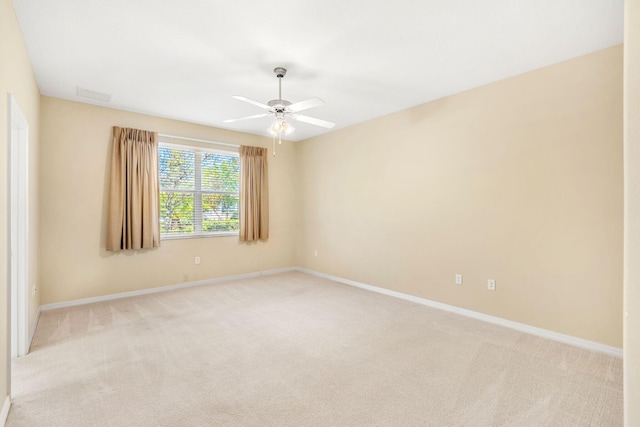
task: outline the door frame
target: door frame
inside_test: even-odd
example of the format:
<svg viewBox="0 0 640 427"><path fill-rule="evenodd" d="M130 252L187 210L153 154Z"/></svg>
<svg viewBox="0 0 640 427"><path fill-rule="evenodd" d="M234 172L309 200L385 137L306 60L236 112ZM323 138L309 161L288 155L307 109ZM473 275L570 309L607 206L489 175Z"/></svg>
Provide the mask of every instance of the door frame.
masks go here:
<svg viewBox="0 0 640 427"><path fill-rule="evenodd" d="M29 131L28 123L14 96L8 93L9 133L9 171L8 175L9 199L9 217L8 268L10 312L11 358L27 355L29 348L29 266L29 185L28 181Z"/></svg>

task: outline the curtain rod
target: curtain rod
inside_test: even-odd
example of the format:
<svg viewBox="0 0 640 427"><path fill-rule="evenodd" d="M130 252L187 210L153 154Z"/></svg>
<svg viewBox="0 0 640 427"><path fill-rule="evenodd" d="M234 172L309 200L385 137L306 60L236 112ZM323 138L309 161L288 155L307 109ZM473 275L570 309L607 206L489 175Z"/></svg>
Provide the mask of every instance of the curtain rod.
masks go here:
<svg viewBox="0 0 640 427"><path fill-rule="evenodd" d="M158 133L159 138L160 137L174 139L178 139L190 141L207 143L225 146L236 147L240 147L240 145L236 144L226 143L208 140L193 138L163 134Z"/></svg>

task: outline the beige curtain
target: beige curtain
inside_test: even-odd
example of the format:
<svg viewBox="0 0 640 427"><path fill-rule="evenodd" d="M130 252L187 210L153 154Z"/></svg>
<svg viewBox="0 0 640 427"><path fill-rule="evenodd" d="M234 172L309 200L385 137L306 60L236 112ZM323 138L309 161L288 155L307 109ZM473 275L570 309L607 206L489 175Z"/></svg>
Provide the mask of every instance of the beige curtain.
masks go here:
<svg viewBox="0 0 640 427"><path fill-rule="evenodd" d="M267 148L240 146L240 241L247 241L266 240L269 236L269 220L268 181Z"/></svg>
<svg viewBox="0 0 640 427"><path fill-rule="evenodd" d="M106 248L110 251L151 248L160 246L158 151L157 133L127 128L113 127L113 140L111 170L109 213Z"/></svg>

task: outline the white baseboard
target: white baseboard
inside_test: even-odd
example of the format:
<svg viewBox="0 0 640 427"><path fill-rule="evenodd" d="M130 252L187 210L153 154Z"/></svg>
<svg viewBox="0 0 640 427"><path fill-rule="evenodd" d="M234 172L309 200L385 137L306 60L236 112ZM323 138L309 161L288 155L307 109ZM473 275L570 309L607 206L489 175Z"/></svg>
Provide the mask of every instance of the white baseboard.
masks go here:
<svg viewBox="0 0 640 427"><path fill-rule="evenodd" d="M0 414L0 425L3 427L5 426L6 420L8 416L9 410L11 405L11 401L9 396L6 396Z"/></svg>
<svg viewBox="0 0 640 427"><path fill-rule="evenodd" d="M298 271L324 278L337 282L405 300L483 321L578 347L610 355L619 358L623 358L623 349L588 340L501 318L399 292L366 284L300 267L288 267L284 268L224 277L133 291L43 305L38 309L38 320L41 312L51 310L149 294L196 286L211 284L293 271ZM32 340L35 327L31 335Z"/></svg>
<svg viewBox="0 0 640 427"><path fill-rule="evenodd" d="M264 271L204 280L200 281L188 282L178 284L119 293L95 297L85 298L69 301L47 304L40 306L39 312L88 304L138 296L162 292L191 287L249 278L286 272L295 270L295 267L289 267L285 268Z"/></svg>
<svg viewBox="0 0 640 427"><path fill-rule="evenodd" d="M31 347L35 334L42 310L42 307L39 307L36 316L33 326L30 332L29 343L28 341L27 355L30 351Z"/></svg>
<svg viewBox="0 0 640 427"><path fill-rule="evenodd" d="M303 268L296 267L295 270L341 283L405 300L472 318L538 336L589 350L598 352L620 358L623 358L623 349L575 337L513 321L442 303L422 298L383 288L373 286L331 275Z"/></svg>

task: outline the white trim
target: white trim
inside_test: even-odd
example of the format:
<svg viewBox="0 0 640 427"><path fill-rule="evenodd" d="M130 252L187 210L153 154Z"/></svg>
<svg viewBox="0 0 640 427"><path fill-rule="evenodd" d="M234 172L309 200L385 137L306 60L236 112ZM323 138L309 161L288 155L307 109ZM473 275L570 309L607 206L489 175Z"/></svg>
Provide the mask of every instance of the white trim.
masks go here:
<svg viewBox="0 0 640 427"><path fill-rule="evenodd" d="M161 235L161 241L170 240L192 239L203 238L220 237L239 236L239 231L231 231L227 232L216 232L215 234L211 232L200 234L195 235L175 234L169 234Z"/></svg>
<svg viewBox="0 0 640 427"><path fill-rule="evenodd" d="M41 306L38 312L38 320L41 311L46 311L112 300L132 297L197 286L205 285L293 271L297 271L378 293L468 317L478 320L494 324L555 341L620 358L623 358L623 349L583 339L497 317L399 292L366 284L300 267L287 267L277 269L192 282L107 295L57 303L48 304Z"/></svg>
<svg viewBox="0 0 640 427"><path fill-rule="evenodd" d="M442 303L423 298L365 284L351 280L295 266L295 270L341 283L416 303L445 311L450 312L486 322L498 325L533 335L593 351L613 356L619 358L623 358L623 349L584 339L571 336L501 318Z"/></svg>
<svg viewBox="0 0 640 427"><path fill-rule="evenodd" d="M86 298L63 302L42 305L40 308L41 311L46 311L83 305L119 299L132 297L156 293L191 287L218 283L261 276L288 272L296 270L295 266L284 268L250 273L233 276L228 276L200 281L188 282L178 284L119 293L95 297Z"/></svg>
<svg viewBox="0 0 640 427"><path fill-rule="evenodd" d="M29 352L31 348L39 320L41 315L42 309L41 307L38 307L38 311L37 311L35 320L33 326L32 330L31 330L29 339L28 344L27 352Z"/></svg>
<svg viewBox="0 0 640 427"><path fill-rule="evenodd" d="M3 405L2 409L0 413L0 426L4 427L7 419L11 404L10 396L6 396Z"/></svg>
<svg viewBox="0 0 640 427"><path fill-rule="evenodd" d="M14 96L8 92L9 136L9 203L8 276L10 292L10 331L11 335L10 346L10 354L12 358L26 355L28 351L28 340L29 336L28 323L30 284L29 265L30 261L29 232L29 125Z"/></svg>

